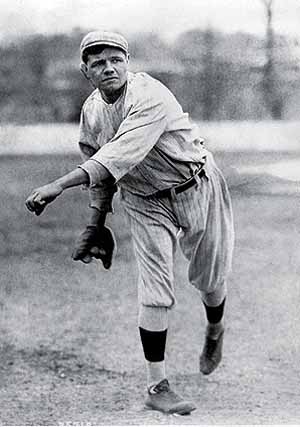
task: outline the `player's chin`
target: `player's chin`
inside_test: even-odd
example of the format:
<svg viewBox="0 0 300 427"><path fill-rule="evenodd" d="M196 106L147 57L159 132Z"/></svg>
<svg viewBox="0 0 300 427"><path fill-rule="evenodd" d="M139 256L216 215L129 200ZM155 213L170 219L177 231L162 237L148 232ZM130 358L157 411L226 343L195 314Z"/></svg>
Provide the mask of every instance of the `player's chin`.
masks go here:
<svg viewBox="0 0 300 427"><path fill-rule="evenodd" d="M113 93L121 88L121 86L120 82L118 78L113 78L103 81L101 85L103 90L108 91Z"/></svg>

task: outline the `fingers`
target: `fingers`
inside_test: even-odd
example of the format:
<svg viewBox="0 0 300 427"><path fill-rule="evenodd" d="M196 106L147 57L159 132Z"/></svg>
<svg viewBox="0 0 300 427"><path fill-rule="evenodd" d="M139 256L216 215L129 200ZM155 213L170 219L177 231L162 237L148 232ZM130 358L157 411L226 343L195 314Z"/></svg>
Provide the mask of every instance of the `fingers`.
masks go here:
<svg viewBox="0 0 300 427"><path fill-rule="evenodd" d="M43 211L45 209L46 205L47 204L45 200L43 200L38 192L34 191L27 199L25 203L25 204L29 211L33 212L37 215L40 215Z"/></svg>
<svg viewBox="0 0 300 427"><path fill-rule="evenodd" d="M72 254L72 259L75 261L82 260L87 254L87 252L85 251L83 251L79 249L75 248Z"/></svg>
<svg viewBox="0 0 300 427"><path fill-rule="evenodd" d="M82 252L74 251L72 257L75 261L79 260L85 263L85 264L89 264L92 260L93 258L101 260L103 265L105 269L109 269L111 267L112 261L112 253L108 254L106 250L104 248L100 248L95 246L90 249L88 253L84 252Z"/></svg>
<svg viewBox="0 0 300 427"><path fill-rule="evenodd" d="M87 264L91 262L93 258L101 260L103 265L105 269L109 269L111 267L114 248L114 241L111 236L111 232L108 233L109 240L105 234L105 238L101 240L101 235L100 238L95 227L87 227L84 231L80 236L77 242L71 258L75 261L81 261Z"/></svg>
<svg viewBox="0 0 300 427"><path fill-rule="evenodd" d="M86 264L89 264L92 260L92 255L88 253L79 253L79 252L75 250L72 255L72 259L75 261L81 261Z"/></svg>
<svg viewBox="0 0 300 427"><path fill-rule="evenodd" d="M80 244L78 248L77 246L74 250L72 255L72 259L75 261L81 261L84 263L88 264L92 261L93 255L91 251L88 247L84 247L84 245L80 246Z"/></svg>
<svg viewBox="0 0 300 427"><path fill-rule="evenodd" d="M25 204L28 209L29 210L33 212L34 210L34 200L37 194L35 193L33 193L26 199Z"/></svg>
<svg viewBox="0 0 300 427"><path fill-rule="evenodd" d="M55 200L57 196L61 194L63 190L61 186L54 182L43 186L34 190L27 199L25 203L27 208L32 212L37 213L35 214L40 215L46 206L54 200Z"/></svg>
<svg viewBox="0 0 300 427"><path fill-rule="evenodd" d="M90 253L94 258L99 259L101 260L103 265L105 269L109 269L111 265L112 261L112 253L108 253L104 248L94 247L92 249L91 247Z"/></svg>
<svg viewBox="0 0 300 427"><path fill-rule="evenodd" d="M92 261L92 256L89 254L88 254L84 256L81 260L83 263L88 264Z"/></svg>
<svg viewBox="0 0 300 427"><path fill-rule="evenodd" d="M103 259L101 258L105 255L105 251L103 250L98 250L100 249L95 247L91 249L89 253L76 253L78 252L73 253L72 258L75 261L81 261L86 264L92 263L91 262L93 258L97 259L101 259L104 265ZM104 268L108 268L110 267L106 267ZM107 264L108 263L104 264L107 265Z"/></svg>
<svg viewBox="0 0 300 427"><path fill-rule="evenodd" d="M109 252L104 249L104 248L93 247L90 252L93 256L94 258L99 259L101 260L103 265L105 269L109 269L111 267L112 261L112 252Z"/></svg>
<svg viewBox="0 0 300 427"><path fill-rule="evenodd" d="M94 246L94 247L91 248L90 253L92 256L98 259L106 255L106 253L105 249Z"/></svg>
<svg viewBox="0 0 300 427"><path fill-rule="evenodd" d="M111 261L112 261L111 257L107 258L109 257L105 258L102 258L102 262L105 269L109 269L110 268L112 263Z"/></svg>

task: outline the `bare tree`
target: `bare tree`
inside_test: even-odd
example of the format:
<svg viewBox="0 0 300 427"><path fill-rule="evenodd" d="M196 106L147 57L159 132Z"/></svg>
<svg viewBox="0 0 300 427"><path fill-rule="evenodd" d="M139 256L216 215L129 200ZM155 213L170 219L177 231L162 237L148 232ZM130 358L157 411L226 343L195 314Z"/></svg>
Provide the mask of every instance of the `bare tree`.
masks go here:
<svg viewBox="0 0 300 427"><path fill-rule="evenodd" d="M204 32L203 36L203 52L203 84L204 88L203 99L203 116L204 120L210 120L213 118L215 103L215 85L216 81L215 76L215 36L213 31L211 28L207 28Z"/></svg>
<svg viewBox="0 0 300 427"><path fill-rule="evenodd" d="M265 45L266 57L266 62L263 71L263 75L262 86L265 102L272 118L275 119L282 119L283 111L283 102L282 98L278 89L279 82L277 76L275 60L275 36L273 26L273 10L275 2L274 0L261 0L262 3L265 9L266 17L266 41Z"/></svg>

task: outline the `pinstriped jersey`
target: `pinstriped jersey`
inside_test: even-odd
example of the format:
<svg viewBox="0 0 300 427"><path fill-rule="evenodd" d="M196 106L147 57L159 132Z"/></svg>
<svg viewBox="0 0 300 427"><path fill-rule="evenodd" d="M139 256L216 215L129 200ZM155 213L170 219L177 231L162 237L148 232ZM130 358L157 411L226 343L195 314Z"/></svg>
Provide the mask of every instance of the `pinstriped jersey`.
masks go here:
<svg viewBox="0 0 300 427"><path fill-rule="evenodd" d="M119 186L133 193L143 196L152 194L159 190L171 187L191 177L203 162L207 152L203 145L203 140L199 134L199 128L190 121L188 114L183 112L182 108L170 90L157 80L145 73L128 73L128 79L125 90L114 104L108 104L103 100L99 91L95 90L86 101L82 109L80 127L80 146L85 162L81 167L90 175L90 180L95 194L98 183L97 176L97 164L101 163L112 174Z"/></svg>

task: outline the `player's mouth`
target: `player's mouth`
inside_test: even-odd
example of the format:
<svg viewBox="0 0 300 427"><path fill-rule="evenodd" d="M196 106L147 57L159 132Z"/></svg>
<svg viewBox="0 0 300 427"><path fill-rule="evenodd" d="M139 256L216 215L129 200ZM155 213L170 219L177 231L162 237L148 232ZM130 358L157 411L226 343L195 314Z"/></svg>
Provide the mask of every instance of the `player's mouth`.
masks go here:
<svg viewBox="0 0 300 427"><path fill-rule="evenodd" d="M108 77L110 78L103 79L102 82L111 82L119 79L116 77Z"/></svg>

